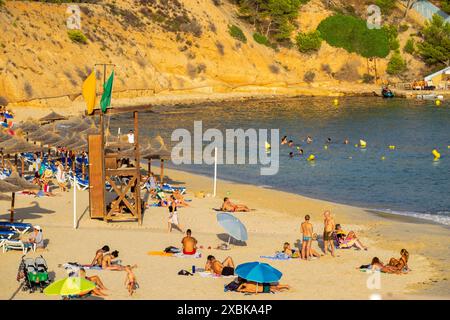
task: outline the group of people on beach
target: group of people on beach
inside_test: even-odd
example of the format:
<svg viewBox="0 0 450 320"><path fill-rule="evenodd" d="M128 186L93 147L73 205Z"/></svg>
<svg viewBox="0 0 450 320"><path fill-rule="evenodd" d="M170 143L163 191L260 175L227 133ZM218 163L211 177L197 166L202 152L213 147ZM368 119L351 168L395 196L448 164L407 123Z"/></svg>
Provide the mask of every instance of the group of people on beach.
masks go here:
<svg viewBox="0 0 450 320"><path fill-rule="evenodd" d="M137 265L126 265L124 266L120 264L120 261L114 261L119 257L119 252L115 250L111 252L109 247L110 246L106 245L101 248L97 250L93 259L91 263L84 268L80 268L79 276L83 277L92 282L96 284L96 288L92 290L91 294L98 296L108 296L102 290L107 290L99 276L86 276L85 268L91 268L95 267L100 268L103 270L120 271L126 271L125 284L130 296L132 295L137 288L139 288L133 269L137 268Z"/></svg>

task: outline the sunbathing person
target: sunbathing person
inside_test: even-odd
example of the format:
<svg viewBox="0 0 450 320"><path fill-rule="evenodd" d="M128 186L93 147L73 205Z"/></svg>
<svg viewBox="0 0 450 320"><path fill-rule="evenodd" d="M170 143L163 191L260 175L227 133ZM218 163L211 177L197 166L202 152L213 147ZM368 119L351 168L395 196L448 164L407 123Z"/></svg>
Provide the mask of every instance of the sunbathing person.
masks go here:
<svg viewBox="0 0 450 320"><path fill-rule="evenodd" d="M222 263L215 259L215 257L211 255L207 256L207 261L205 267L205 271L209 271L215 274L220 275L227 276L234 275L235 266L233 261L231 257L227 257Z"/></svg>
<svg viewBox="0 0 450 320"><path fill-rule="evenodd" d="M401 255L400 259L391 258L388 264L384 266L381 270L382 272L391 273L401 274L402 273L409 270L407 263L408 263L409 257L409 253L406 249L402 249L400 253Z"/></svg>
<svg viewBox="0 0 450 320"><path fill-rule="evenodd" d="M299 252L298 252L294 249L292 249L290 243L286 242L285 242L283 246L283 248L282 253L286 254L289 257L294 258L298 258L300 256Z"/></svg>
<svg viewBox="0 0 450 320"><path fill-rule="evenodd" d="M279 292L285 290L289 290L291 286L287 285L277 284L258 284L255 282L243 282L236 290L237 292L246 293L272 293Z"/></svg>
<svg viewBox="0 0 450 320"><path fill-rule="evenodd" d="M194 237L191 236L191 231L189 228L186 232L186 236L183 238L181 242L183 246L183 254L188 255L193 255L196 253L196 249L197 241Z"/></svg>
<svg viewBox="0 0 450 320"><path fill-rule="evenodd" d="M221 211L230 212L249 212L250 210L248 207L248 206L241 204L233 204L229 198L227 197L225 197L221 209Z"/></svg>
<svg viewBox="0 0 450 320"><path fill-rule="evenodd" d="M126 287L131 297L135 290L139 288L139 286L136 280L136 278L132 270L133 268L132 266L128 265L124 267L124 269L127 275L126 274L125 283Z"/></svg>
<svg viewBox="0 0 450 320"><path fill-rule="evenodd" d="M94 282L92 283L96 284L96 288L89 292L90 293L93 295L98 296L107 296L107 294L103 293L102 290L107 290L105 286L103 284L101 280L98 276L92 276L90 277L86 276L86 272L84 268L80 268L79 273L79 277L84 278L89 281Z"/></svg>
<svg viewBox="0 0 450 320"><path fill-rule="evenodd" d="M336 224L335 230L339 245L339 248L350 248L354 246L361 250L367 250L368 248L364 246L353 231L351 231L347 234L346 232L342 230L342 228L340 224Z"/></svg>
<svg viewBox="0 0 450 320"><path fill-rule="evenodd" d="M102 266L103 256L110 251L110 250L109 246L106 245L101 248L102 249L97 250L94 258L90 265L91 266Z"/></svg>
<svg viewBox="0 0 450 320"><path fill-rule="evenodd" d="M178 204L178 206L182 206L185 207L190 205L185 201L185 200L183 196L180 192L179 190L175 190L172 194L175 199L177 200Z"/></svg>
<svg viewBox="0 0 450 320"><path fill-rule="evenodd" d="M119 252L116 250L111 253L108 253L103 256L102 262L101 267L102 265L102 269L109 270L116 270L120 271L124 270L124 267L119 264L113 264L113 262L112 260L118 257Z"/></svg>
<svg viewBox="0 0 450 320"><path fill-rule="evenodd" d="M382 269L384 266L382 262L381 263L378 257L374 257L372 260L371 264L367 265L363 265L358 268L361 269L369 269L373 271L382 270Z"/></svg>

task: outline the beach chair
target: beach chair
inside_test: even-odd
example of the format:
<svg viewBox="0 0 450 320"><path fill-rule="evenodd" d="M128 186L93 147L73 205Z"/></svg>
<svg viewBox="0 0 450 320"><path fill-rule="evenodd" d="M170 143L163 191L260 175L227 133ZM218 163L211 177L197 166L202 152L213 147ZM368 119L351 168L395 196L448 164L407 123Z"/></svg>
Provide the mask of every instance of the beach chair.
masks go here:
<svg viewBox="0 0 450 320"><path fill-rule="evenodd" d="M32 228L32 225L28 223L16 223L4 222L0 222L0 230L3 229L15 231L20 234L22 235L24 234Z"/></svg>
<svg viewBox="0 0 450 320"><path fill-rule="evenodd" d="M0 246L1 248L6 241L6 240L11 239L13 237L17 235L18 234L14 231L10 230L0 230Z"/></svg>
<svg viewBox="0 0 450 320"><path fill-rule="evenodd" d="M10 250L22 250L23 254L26 254L31 249L34 253L36 249L36 244L26 243L19 239L6 239L2 245L3 249L3 253L4 253Z"/></svg>

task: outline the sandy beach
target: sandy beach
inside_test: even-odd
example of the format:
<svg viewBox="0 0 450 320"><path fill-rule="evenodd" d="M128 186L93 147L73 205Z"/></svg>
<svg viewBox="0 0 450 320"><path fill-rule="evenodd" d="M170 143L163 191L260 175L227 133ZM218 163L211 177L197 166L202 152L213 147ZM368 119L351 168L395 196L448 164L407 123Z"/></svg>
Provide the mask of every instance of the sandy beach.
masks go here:
<svg viewBox="0 0 450 320"><path fill-rule="evenodd" d="M167 233L167 208L151 207L145 211L143 225L139 227L136 223L107 223L89 218L87 191L77 192L78 229L73 229L73 191L46 198L18 195L16 202L16 220L40 225L44 231L44 237L49 241L46 249L28 255L44 255L52 275L57 279L67 276L64 269L57 265L68 262L90 263L96 250L106 244L118 252L123 264L137 264L136 275L140 287L131 298L124 287L125 273L118 271L88 271L88 275L99 275L108 289L106 299L326 299L370 299L373 294L380 294L383 299L450 299L448 239L450 231L447 227L420 220L379 214L360 208L307 198L297 195L259 187L223 181L218 181L218 194L214 199L211 195L213 179L176 170L167 170L167 177L173 185L182 185L188 188L186 199L193 199L189 207L180 209L179 216L183 228L190 228L201 246L214 248L227 238L216 220L216 212L212 209L219 207L224 196L230 196L235 203L245 203L256 210L249 213L235 213L248 228L249 238L245 246L233 245L230 251L201 249L201 259L151 256L146 252L162 250L171 245L179 247L183 234L177 230ZM342 224L346 230L354 230L369 249L365 252L354 249L337 251L337 257L326 256L312 261L291 260L287 261L274 261L260 258L261 255L273 255L285 241L297 243L300 236L299 228L305 214L311 214L315 232L322 234L323 222L322 212L327 209L331 210L336 222ZM178 276L178 271L182 269L190 270L193 265L202 269L209 253L221 260L231 255L236 264L253 261L267 262L284 273L280 283L288 284L292 287L289 291L275 294L245 295L238 293L224 292L223 287L232 280L228 278L204 278L196 274L192 276ZM60 299L37 293L22 292L15 278L22 252L11 251L0 254L0 270L3 275L0 279L0 299ZM404 275L381 274L380 289L369 289L366 283L369 275L356 269L361 265L369 263L372 257L377 256L385 262L391 257L397 257L401 248L407 248L410 253L409 265L412 271ZM8 202L2 201L0 220L8 219ZM205 192L206 198L197 198L193 195L199 191ZM321 251L316 240L312 246Z"/></svg>

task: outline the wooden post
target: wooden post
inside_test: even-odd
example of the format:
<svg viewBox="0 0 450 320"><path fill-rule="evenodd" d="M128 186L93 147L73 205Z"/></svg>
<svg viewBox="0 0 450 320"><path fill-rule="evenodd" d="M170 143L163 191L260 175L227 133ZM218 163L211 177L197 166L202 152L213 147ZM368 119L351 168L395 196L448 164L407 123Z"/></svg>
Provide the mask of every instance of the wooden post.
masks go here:
<svg viewBox="0 0 450 320"><path fill-rule="evenodd" d="M138 224L142 226L141 198L140 195L140 185L141 181L140 172L140 161L139 138L139 130L138 115L138 111L134 111L134 133L135 153L135 157L136 177L135 196L136 210L138 217Z"/></svg>
<svg viewBox="0 0 450 320"><path fill-rule="evenodd" d="M22 156L21 159L21 174L23 178L24 173L25 169L24 171L24 160Z"/></svg>
<svg viewBox="0 0 450 320"><path fill-rule="evenodd" d="M85 160L83 157L82 168L82 179L85 179L85 165L84 160Z"/></svg>
<svg viewBox="0 0 450 320"><path fill-rule="evenodd" d="M14 214L15 198L15 193L12 193L11 207L10 212L10 222L13 223L14 221Z"/></svg>
<svg viewBox="0 0 450 320"><path fill-rule="evenodd" d="M162 186L164 179L164 159L160 159L160 180Z"/></svg>
<svg viewBox="0 0 450 320"><path fill-rule="evenodd" d="M151 170L151 160L153 159L149 158L148 159L148 176L150 176Z"/></svg>

